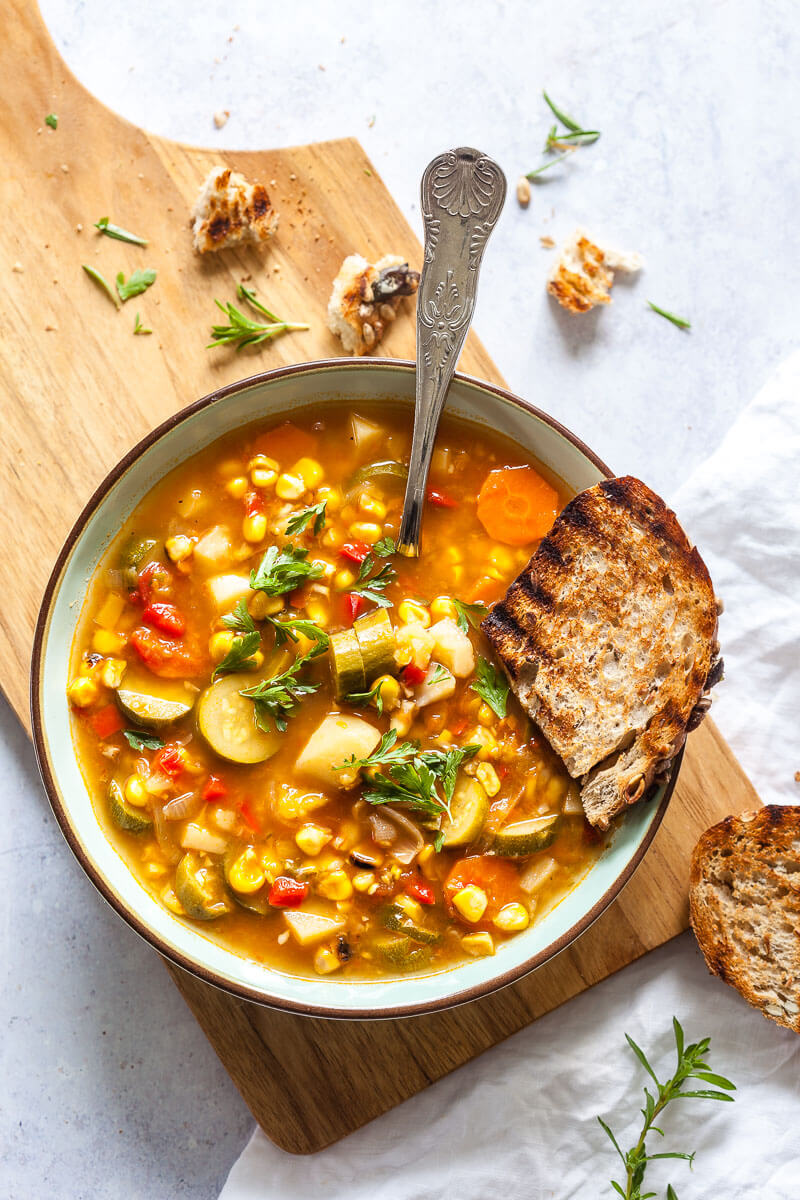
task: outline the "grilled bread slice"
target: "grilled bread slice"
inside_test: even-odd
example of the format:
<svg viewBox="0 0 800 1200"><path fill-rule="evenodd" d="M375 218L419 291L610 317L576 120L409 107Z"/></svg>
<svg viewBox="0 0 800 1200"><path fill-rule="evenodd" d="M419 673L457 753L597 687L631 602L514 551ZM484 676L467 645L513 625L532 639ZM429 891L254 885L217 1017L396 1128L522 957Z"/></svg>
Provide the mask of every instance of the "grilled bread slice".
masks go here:
<svg viewBox="0 0 800 1200"><path fill-rule="evenodd" d="M665 769L710 701L702 695L721 674L716 640L717 606L708 572L697 550L692 547L673 513L641 480L625 477L602 482L577 495L564 509L522 573L482 624L522 705L535 720L574 778L583 780L582 799L588 820L604 830L615 816L644 795L657 773Z"/></svg>
<svg viewBox="0 0 800 1200"><path fill-rule="evenodd" d="M250 183L239 173L220 165L211 169L201 188L192 213L194 246L201 253L225 249L243 242L252 241L262 245L272 237L278 224L278 215L272 207L266 188L261 183Z"/></svg>
<svg viewBox="0 0 800 1200"><path fill-rule="evenodd" d="M690 916L693 929L709 970L739 991L745 1000L777 1023L800 1033L800 810L790 806L766 806L759 810L729 817L705 832L693 851L690 879Z"/></svg>

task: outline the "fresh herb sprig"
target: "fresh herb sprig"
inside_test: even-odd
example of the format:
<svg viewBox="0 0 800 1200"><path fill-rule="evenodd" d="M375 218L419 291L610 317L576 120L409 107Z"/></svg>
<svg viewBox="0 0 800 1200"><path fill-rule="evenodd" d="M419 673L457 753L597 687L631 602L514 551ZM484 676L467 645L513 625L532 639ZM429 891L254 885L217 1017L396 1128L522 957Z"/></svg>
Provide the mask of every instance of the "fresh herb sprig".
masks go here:
<svg viewBox="0 0 800 1200"><path fill-rule="evenodd" d="M281 621L271 617L266 618L275 630L275 645L279 647L290 641L296 644L302 635L312 642L312 647L304 657L308 658L315 657L325 651L329 644L329 636L321 627L311 620L302 618L293 618Z"/></svg>
<svg viewBox="0 0 800 1200"><path fill-rule="evenodd" d="M137 312L135 316L135 322L133 331L134 335L148 335L153 333L152 328L143 326L140 319L140 314Z"/></svg>
<svg viewBox="0 0 800 1200"><path fill-rule="evenodd" d="M86 273L105 293L116 307L119 308L120 304L118 297L109 283L101 273L93 267L87 264L81 264L83 269Z"/></svg>
<svg viewBox="0 0 800 1200"><path fill-rule="evenodd" d="M396 581L396 570L389 562L385 563L372 576L370 573L376 565L374 556L371 552L365 557L360 566L356 583L350 590L351 594L358 595L382 608L392 608L392 603L384 594L387 587Z"/></svg>
<svg viewBox="0 0 800 1200"><path fill-rule="evenodd" d="M243 633L235 637L230 649L220 662L216 665L212 678L216 678L220 674L231 672L254 665L253 657L260 648L261 637L258 631Z"/></svg>
<svg viewBox="0 0 800 1200"><path fill-rule="evenodd" d="M100 233L117 240L143 247L149 245L147 240L120 227L115 224L111 223L108 217L102 217L95 223L95 227Z"/></svg>
<svg viewBox="0 0 800 1200"><path fill-rule="evenodd" d="M56 130L58 126L58 118L57 114L53 113L48 113L44 119L45 124L52 129Z"/></svg>
<svg viewBox="0 0 800 1200"><path fill-rule="evenodd" d="M647 301L650 309L672 323L679 328L683 330L691 330L691 322L687 319L681 317L667 310L660 307L651 301Z"/></svg>
<svg viewBox="0 0 800 1200"><path fill-rule="evenodd" d="M623 1200L643 1200L657 1195L655 1191L643 1192L642 1187L648 1163L658 1159L682 1159L692 1165L695 1153L665 1152L648 1154L646 1150L646 1138L651 1131L664 1136L663 1130L654 1123L669 1103L680 1098L699 1098L730 1102L735 1098L727 1093L736 1089L731 1081L713 1072L705 1060L710 1044L709 1038L685 1046L684 1030L674 1016L673 1025L678 1062L674 1074L664 1084L659 1081L643 1050L626 1034L626 1040L655 1085L655 1093L645 1086L646 1106L640 1110L644 1119L643 1127L637 1143L624 1154L615 1136L605 1121L598 1116L598 1121L608 1136L621 1160L625 1171L624 1182L612 1180L610 1185ZM684 1083L694 1078L712 1087L684 1091ZM666 1194L667 1200L678 1200L674 1188L669 1183Z"/></svg>
<svg viewBox="0 0 800 1200"><path fill-rule="evenodd" d="M489 660L479 656L476 663L476 680L470 685L471 689L479 695L499 718L503 719L506 715L509 690L509 686L504 676Z"/></svg>
<svg viewBox="0 0 800 1200"><path fill-rule="evenodd" d="M286 530L287 535L293 536L302 532L313 522L313 534L318 535L325 526L327 499L291 515L287 523Z"/></svg>
<svg viewBox="0 0 800 1200"><path fill-rule="evenodd" d="M396 553L396 543L395 539L387 535L374 544L372 548L373 553L377 554L381 558L389 557Z"/></svg>
<svg viewBox="0 0 800 1200"><path fill-rule="evenodd" d="M159 749L164 746L163 740L154 734L139 730L123 730L123 735L133 750L140 752L145 749L152 750Z"/></svg>
<svg viewBox="0 0 800 1200"><path fill-rule="evenodd" d="M442 750L420 750L416 742L397 742L397 731L391 730L383 735L377 748L369 757L360 760L352 757L337 769L364 770L368 772L362 793L363 799L375 805L390 804L404 804L427 815L438 816L450 815L450 807L460 766L480 750L478 745ZM374 771L375 767L386 767L385 774Z"/></svg>
<svg viewBox="0 0 800 1200"><path fill-rule="evenodd" d="M246 301L254 308L268 318L268 323L253 321L230 302L223 304L218 300L214 301L228 319L228 325L216 325L212 327L212 341L206 346L207 350L216 346L235 344L238 352L248 346L257 346L274 337L285 332L307 330L310 326L305 323L295 323L284 321L269 310L256 299L253 291L240 284L237 291L237 297Z"/></svg>
<svg viewBox="0 0 800 1200"><path fill-rule="evenodd" d="M272 545L267 551L257 569L251 571L250 582L251 589L263 591L269 596L275 596L292 591L306 581L319 578L323 570L320 564L307 561L308 549L286 545L281 549Z"/></svg>
<svg viewBox="0 0 800 1200"><path fill-rule="evenodd" d="M152 269L138 269L132 273L126 282L124 273L120 271L116 277L116 286L119 297L123 303L133 297L144 293L156 280L156 271Z"/></svg>
<svg viewBox="0 0 800 1200"><path fill-rule="evenodd" d="M557 123L550 127L545 141L544 152L554 156L526 174L525 178L535 182L542 174L561 162L581 146L589 145L597 141L601 135L599 130L584 128L555 103L544 90L543 98L558 122L564 128L560 129Z"/></svg>
<svg viewBox="0 0 800 1200"><path fill-rule="evenodd" d="M386 681L384 678L379 678L370 690L363 692L358 692L350 693L345 696L345 702L355 707L365 707L374 701L375 707L379 715L383 715L384 705L381 693Z"/></svg>
<svg viewBox="0 0 800 1200"><path fill-rule="evenodd" d="M280 732L285 731L289 719L295 715L301 699L316 692L321 685L315 682L302 682L297 678L300 672L314 655L310 653L296 659L290 667L280 675L261 681L252 687L241 690L240 694L252 700L254 704L256 725L265 732L272 732L272 726Z"/></svg>
<svg viewBox="0 0 800 1200"><path fill-rule="evenodd" d="M488 607L481 602L469 603L454 599L454 604L458 613L457 624L463 633L467 633L470 625L475 629L479 629L482 621L488 614Z"/></svg>
<svg viewBox="0 0 800 1200"><path fill-rule="evenodd" d="M222 619L224 625L228 629L241 634L246 634L256 632L256 625L247 607L246 601L242 598L237 603L232 613L226 614Z"/></svg>

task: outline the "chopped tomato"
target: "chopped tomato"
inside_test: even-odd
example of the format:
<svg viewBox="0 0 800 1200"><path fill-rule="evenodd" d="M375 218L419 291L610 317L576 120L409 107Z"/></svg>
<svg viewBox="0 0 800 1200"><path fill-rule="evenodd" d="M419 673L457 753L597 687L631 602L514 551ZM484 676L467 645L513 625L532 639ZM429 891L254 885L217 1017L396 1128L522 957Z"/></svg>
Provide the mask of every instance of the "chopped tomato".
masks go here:
<svg viewBox="0 0 800 1200"><path fill-rule="evenodd" d="M153 591L161 591L168 587L171 581L171 574L163 564L157 561L153 561L145 566L138 575L137 588L140 603L145 606L150 605Z"/></svg>
<svg viewBox="0 0 800 1200"><path fill-rule="evenodd" d="M250 828L252 832L259 833L261 830L261 826L253 814L251 809L247 800L243 800L240 805L240 813L246 825Z"/></svg>
<svg viewBox="0 0 800 1200"><path fill-rule="evenodd" d="M513 866L502 859L486 855L476 855L459 860L452 868L444 884L445 899L452 916L456 914L452 904L453 898L460 890L469 885L479 886L486 894L488 902L483 920L491 920L502 907L518 898L519 891L518 874Z"/></svg>
<svg viewBox="0 0 800 1200"><path fill-rule="evenodd" d="M341 556L358 565L362 564L371 551L371 547L366 543L362 541L358 540L344 544L341 548L339 552Z"/></svg>
<svg viewBox="0 0 800 1200"><path fill-rule="evenodd" d="M263 498L258 491L247 491L244 497L244 505L246 516L252 516L265 512L265 506Z"/></svg>
<svg viewBox="0 0 800 1200"><path fill-rule="evenodd" d="M413 663L409 663L403 670L401 674L403 682L410 687L413 687L423 683L427 676L427 671Z"/></svg>
<svg viewBox="0 0 800 1200"><path fill-rule="evenodd" d="M447 494L441 491L428 487L426 494L426 498L429 503L437 507L444 508L454 508L458 506L458 502Z"/></svg>
<svg viewBox="0 0 800 1200"><path fill-rule="evenodd" d="M477 516L490 537L509 545L523 546L546 535L561 508L557 492L530 466L503 468L491 471L483 483L477 502Z"/></svg>
<svg viewBox="0 0 800 1200"><path fill-rule="evenodd" d="M423 905L433 905L436 899L434 890L431 884L421 879L413 879L406 888L406 893Z"/></svg>
<svg viewBox="0 0 800 1200"><path fill-rule="evenodd" d="M160 636L151 629L144 627L137 627L130 635L129 642L147 668L156 675L172 678L194 677L201 673L202 663L184 647L175 642Z"/></svg>
<svg viewBox="0 0 800 1200"><path fill-rule="evenodd" d="M289 467L300 458L311 454L316 450L317 440L312 434L300 429L293 422L287 421L255 439L253 448L254 454L264 454L278 461L282 467Z"/></svg>
<svg viewBox="0 0 800 1200"><path fill-rule="evenodd" d="M291 908L298 907L305 899L309 889L307 884L299 882L289 877L279 876L272 885L269 892L268 901L271 906L281 908Z"/></svg>
<svg viewBox="0 0 800 1200"><path fill-rule="evenodd" d="M222 779L214 775L210 775L203 788L201 795L202 800L208 802L221 798L227 795L227 787Z"/></svg>
<svg viewBox="0 0 800 1200"><path fill-rule="evenodd" d="M145 609L142 615L142 620L163 632L178 637L182 636L185 631L185 620L178 610L174 605L166 603L151 603Z"/></svg>
<svg viewBox="0 0 800 1200"><path fill-rule="evenodd" d="M448 727L451 733L456 737L460 736L464 732L468 725L468 719L463 716L458 716L448 721Z"/></svg>
<svg viewBox="0 0 800 1200"><path fill-rule="evenodd" d="M123 728L125 724L115 704L108 704L89 717L88 721L95 734L102 739L106 739L112 736Z"/></svg>
<svg viewBox="0 0 800 1200"><path fill-rule="evenodd" d="M153 760L153 767L172 778L177 777L185 770L185 753L182 747L174 745L167 745L158 751Z"/></svg>
<svg viewBox="0 0 800 1200"><path fill-rule="evenodd" d="M502 582L490 576L485 576L476 583L472 590L470 598L471 602L494 603L505 593L506 585Z"/></svg>
<svg viewBox="0 0 800 1200"><path fill-rule="evenodd" d="M345 609L348 621L352 624L360 613L364 606L364 598L360 595L352 593L347 593L344 597Z"/></svg>

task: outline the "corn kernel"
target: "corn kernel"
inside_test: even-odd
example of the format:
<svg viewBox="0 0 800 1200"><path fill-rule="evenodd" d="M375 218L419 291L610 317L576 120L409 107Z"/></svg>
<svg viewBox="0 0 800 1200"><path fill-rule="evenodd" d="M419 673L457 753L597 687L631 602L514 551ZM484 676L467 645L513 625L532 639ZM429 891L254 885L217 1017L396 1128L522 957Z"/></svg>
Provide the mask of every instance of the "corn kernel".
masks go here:
<svg viewBox="0 0 800 1200"><path fill-rule="evenodd" d="M496 927L505 932L514 932L523 930L529 925L530 919L528 912L520 902L511 902L503 907L492 921Z"/></svg>
<svg viewBox="0 0 800 1200"><path fill-rule="evenodd" d="M515 557L512 551L503 546L494 546L489 556L490 563L500 571L505 574L511 573L515 568Z"/></svg>
<svg viewBox="0 0 800 1200"><path fill-rule="evenodd" d="M257 468L250 471L250 480L253 486L257 488L264 489L273 485L276 481L278 476L276 471Z"/></svg>
<svg viewBox="0 0 800 1200"><path fill-rule="evenodd" d="M306 485L304 479L300 476L287 473L282 473L277 479L275 488L277 496L281 499L289 501L296 500L303 496L306 490Z"/></svg>
<svg viewBox="0 0 800 1200"><path fill-rule="evenodd" d="M450 730L446 729L441 730L436 739L438 743L445 746L453 742L453 735Z"/></svg>
<svg viewBox="0 0 800 1200"><path fill-rule="evenodd" d="M358 872L353 878L352 881L353 888L360 893L366 893L375 881L375 877L374 872L368 871Z"/></svg>
<svg viewBox="0 0 800 1200"><path fill-rule="evenodd" d="M451 545L446 548L443 554L443 560L449 565L459 564L463 562L463 553L458 547Z"/></svg>
<svg viewBox="0 0 800 1200"><path fill-rule="evenodd" d="M280 465L278 461L264 454L257 454L250 459L247 465L248 474L254 470L267 470L276 472L280 472Z"/></svg>
<svg viewBox="0 0 800 1200"><path fill-rule="evenodd" d="M431 616L437 621L441 619L450 619L456 621L458 620L459 614L454 602L449 596L439 596L432 601L430 607Z"/></svg>
<svg viewBox="0 0 800 1200"><path fill-rule="evenodd" d="M68 697L71 703L80 708L88 707L97 700L99 693L98 685L87 676L81 676L72 681L67 690Z"/></svg>
<svg viewBox="0 0 800 1200"><path fill-rule="evenodd" d="M484 702L480 707L477 714L477 718L480 724L484 726L488 726L494 724L497 718L490 706Z"/></svg>
<svg viewBox="0 0 800 1200"><path fill-rule="evenodd" d="M342 545L344 540L342 535L338 530L331 528L327 528L322 535L321 542L326 548L330 548L337 549Z"/></svg>
<svg viewBox="0 0 800 1200"><path fill-rule="evenodd" d="M248 610L253 618L257 620L262 620L269 616L273 616L284 609L285 597L281 595L272 597L261 591L257 591L250 598L248 602Z"/></svg>
<svg viewBox="0 0 800 1200"><path fill-rule="evenodd" d="M161 898L162 902L167 909L176 915L181 916L185 916L186 914L184 909L171 886L167 886L161 893Z"/></svg>
<svg viewBox="0 0 800 1200"><path fill-rule="evenodd" d="M412 600L403 600L399 605L397 610L398 616L402 623L406 625L412 624L416 624L420 625L424 628L428 628L431 623L431 617L429 611L422 605Z"/></svg>
<svg viewBox="0 0 800 1200"><path fill-rule="evenodd" d="M313 823L307 823L301 827L295 836L295 840L298 848L310 857L316 856L331 839L332 835L331 831Z"/></svg>
<svg viewBox="0 0 800 1200"><path fill-rule="evenodd" d="M457 892L454 896L452 902L457 911L465 920L474 923L481 919L487 907L488 899L484 890L476 885L469 884Z"/></svg>
<svg viewBox="0 0 800 1200"><path fill-rule="evenodd" d="M318 501L326 501L327 504L326 513L331 513L339 510L343 503L343 497L339 488L328 486L318 487L317 494Z"/></svg>
<svg viewBox="0 0 800 1200"><path fill-rule="evenodd" d="M233 862L228 869L227 881L234 890L242 894L252 894L259 890L266 882L266 874L253 847L247 847Z"/></svg>
<svg viewBox="0 0 800 1200"><path fill-rule="evenodd" d="M121 617L125 603L124 597L120 593L109 592L94 619L95 624L104 629L113 629Z"/></svg>
<svg viewBox="0 0 800 1200"><path fill-rule="evenodd" d="M166 553L172 562L177 564L186 560L193 555L194 544L191 538L185 535L176 535L166 539L165 546Z"/></svg>
<svg viewBox="0 0 800 1200"><path fill-rule="evenodd" d="M483 726L478 725L472 731L468 740L470 744L479 744L481 747L476 756L479 761L486 761L491 758L496 757L499 753L499 746L493 734Z"/></svg>
<svg viewBox="0 0 800 1200"><path fill-rule="evenodd" d="M120 687L127 665L125 659L109 658L103 662L100 671L100 679L104 686L110 689L115 690Z"/></svg>
<svg viewBox="0 0 800 1200"><path fill-rule="evenodd" d="M209 653L213 661L217 663L221 661L228 654L232 647L235 640L235 634L231 631L226 630L213 634L208 645Z"/></svg>
<svg viewBox="0 0 800 1200"><path fill-rule="evenodd" d="M423 912L422 907L417 901L403 893L399 893L393 900L394 905L402 910L416 925L423 921Z"/></svg>
<svg viewBox="0 0 800 1200"><path fill-rule="evenodd" d="M468 953L475 957L484 956L493 956L495 952L494 942L490 933L483 931L466 935L461 938L461 946Z"/></svg>
<svg viewBox="0 0 800 1200"><path fill-rule="evenodd" d="M319 893L329 900L342 900L349 899L353 893L353 887L350 879L344 870L334 870L320 881L318 888Z"/></svg>
<svg viewBox="0 0 800 1200"><path fill-rule="evenodd" d="M335 954L329 949L325 947L319 947L315 952L313 961L315 971L319 974L323 975L332 973L341 967L341 962Z"/></svg>
<svg viewBox="0 0 800 1200"><path fill-rule="evenodd" d="M225 486L225 490L232 498L237 499L243 498L249 487L248 481L245 476L236 476L228 481Z"/></svg>
<svg viewBox="0 0 800 1200"><path fill-rule="evenodd" d="M500 781L493 765L488 762L480 762L477 767L476 773L476 777L483 787L489 797L494 797L500 791Z"/></svg>
<svg viewBox="0 0 800 1200"><path fill-rule="evenodd" d="M143 807L147 804L148 792L145 783L137 774L129 776L124 787L124 796L126 801L136 807Z"/></svg>
<svg viewBox="0 0 800 1200"><path fill-rule="evenodd" d="M324 477L324 470L321 464L316 460L309 457L301 457L294 465L291 469L290 474L300 477L303 481L306 489L311 489L317 487L322 481Z"/></svg>
<svg viewBox="0 0 800 1200"><path fill-rule="evenodd" d="M336 573L333 582L336 589L340 591L348 590L354 586L357 578L355 574L347 568L343 568Z"/></svg>
<svg viewBox="0 0 800 1200"><path fill-rule="evenodd" d="M316 624L323 628L328 624L329 614L328 606L319 600L311 600L306 606L306 616Z"/></svg>
<svg viewBox="0 0 800 1200"><path fill-rule="evenodd" d="M376 697L379 696L383 711L390 712L396 708L400 700L401 690L399 682L392 675L382 675L374 682L373 687L376 691ZM377 700L373 700L373 704L377 707Z"/></svg>
<svg viewBox="0 0 800 1200"><path fill-rule="evenodd" d="M383 535L383 529L381 525L375 523L356 521L349 526L349 531L352 536L365 542L370 545L375 544Z"/></svg>
<svg viewBox="0 0 800 1200"><path fill-rule="evenodd" d="M387 509L384 503L376 498L366 493L362 493L359 499L358 505L360 510L364 513L372 517L377 521L383 522L387 515Z"/></svg>
<svg viewBox="0 0 800 1200"><path fill-rule="evenodd" d="M145 869L145 874L152 878L157 878L162 877L167 873L167 868L163 863L151 862L146 864Z"/></svg>
<svg viewBox="0 0 800 1200"><path fill-rule="evenodd" d="M265 513L255 513L244 518L242 524L242 535L245 540L250 543L258 543L262 541L266 535L267 529L267 518Z"/></svg>
<svg viewBox="0 0 800 1200"><path fill-rule="evenodd" d="M104 629L98 629L94 634L92 640L92 647L97 653L105 655L116 655L122 650L126 642L126 638L123 636Z"/></svg>

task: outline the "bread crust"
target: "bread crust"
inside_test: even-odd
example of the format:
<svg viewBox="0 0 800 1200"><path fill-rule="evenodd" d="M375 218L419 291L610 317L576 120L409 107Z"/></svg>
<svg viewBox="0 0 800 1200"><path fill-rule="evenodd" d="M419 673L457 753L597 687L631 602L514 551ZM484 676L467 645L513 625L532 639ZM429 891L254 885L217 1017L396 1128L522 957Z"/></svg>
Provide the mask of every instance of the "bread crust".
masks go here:
<svg viewBox="0 0 800 1200"><path fill-rule="evenodd" d="M689 896L691 924L709 971L736 989L748 1003L759 1009L765 1017L800 1034L800 811L792 806L767 805L762 809L727 818L704 832L692 854Z"/></svg>

